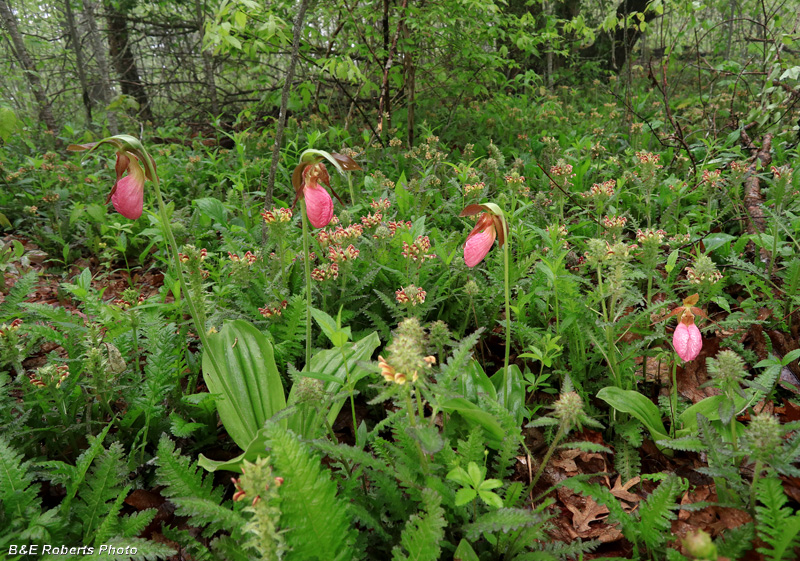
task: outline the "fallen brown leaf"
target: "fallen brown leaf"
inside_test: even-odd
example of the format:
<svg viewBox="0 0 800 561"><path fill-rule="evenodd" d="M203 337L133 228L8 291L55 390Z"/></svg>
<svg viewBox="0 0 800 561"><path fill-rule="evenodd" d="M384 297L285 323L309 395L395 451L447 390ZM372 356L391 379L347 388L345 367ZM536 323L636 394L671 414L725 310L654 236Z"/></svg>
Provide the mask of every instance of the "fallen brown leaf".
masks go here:
<svg viewBox="0 0 800 561"><path fill-rule="evenodd" d="M618 477L614 485L610 490L612 494L616 497L623 500L634 503L638 502L641 498L636 494L629 492L629 489L640 482L641 478L637 476L627 482L623 486L621 483L621 476Z"/></svg>
<svg viewBox="0 0 800 561"><path fill-rule="evenodd" d="M573 526L579 534L583 534L592 530L589 525L593 522L604 520L608 516L609 512L608 508L595 502L591 497L585 497L586 502L583 509L577 507L567 502L566 506L573 514Z"/></svg>

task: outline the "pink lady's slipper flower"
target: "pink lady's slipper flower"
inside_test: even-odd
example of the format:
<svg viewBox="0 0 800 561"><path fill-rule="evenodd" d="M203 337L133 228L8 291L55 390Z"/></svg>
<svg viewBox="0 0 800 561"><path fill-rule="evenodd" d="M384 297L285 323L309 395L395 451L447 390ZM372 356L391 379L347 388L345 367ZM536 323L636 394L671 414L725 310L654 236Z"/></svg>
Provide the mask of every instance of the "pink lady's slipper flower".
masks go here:
<svg viewBox="0 0 800 561"><path fill-rule="evenodd" d="M117 135L102 140L96 143L69 146L67 150L80 151L86 150L91 151L104 144L112 144L117 150L117 157L115 166L116 180L107 198L106 203L110 201L118 212L127 218L134 220L139 218L143 212L144 190L145 179L156 179L155 164L138 139L127 135Z"/></svg>
<svg viewBox="0 0 800 561"><path fill-rule="evenodd" d="M673 345L677 353L683 360L688 362L694 360L700 353L703 344L701 334L698 327L695 325L693 316L689 319L685 314L674 331L673 340Z"/></svg>
<svg viewBox="0 0 800 561"><path fill-rule="evenodd" d="M707 317L703 311L695 306L699 298L697 293L686 298L683 302L684 305L673 310L666 318L676 315L679 317L679 322L673 334L673 345L677 353L682 360L689 362L695 359L700 353L703 343L701 334L699 329L695 324L695 315L699 315L702 317Z"/></svg>
<svg viewBox="0 0 800 561"><path fill-rule="evenodd" d="M469 216L481 213L476 225L468 236L464 246L464 259L467 266L471 268L479 264L485 257L493 245L496 238L499 238L499 247L503 246L505 242L505 223L501 209L492 203L469 205L460 213L461 217Z"/></svg>
<svg viewBox="0 0 800 561"><path fill-rule="evenodd" d="M320 183L324 184L344 206L343 201L331 187L329 174L322 159L327 159L341 172L361 169L355 161L348 156L315 150L307 150L301 157L301 161L293 172L292 181L296 195L293 207L299 199L305 200L306 212L309 222L316 228L323 228L329 224L333 217L333 201L330 194Z"/></svg>

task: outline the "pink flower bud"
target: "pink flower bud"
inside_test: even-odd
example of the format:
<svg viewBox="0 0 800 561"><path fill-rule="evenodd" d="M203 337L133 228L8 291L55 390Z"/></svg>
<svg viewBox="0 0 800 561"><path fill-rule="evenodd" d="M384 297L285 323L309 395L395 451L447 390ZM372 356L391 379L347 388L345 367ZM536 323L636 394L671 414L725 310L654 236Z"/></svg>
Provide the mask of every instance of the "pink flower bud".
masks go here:
<svg viewBox="0 0 800 561"><path fill-rule="evenodd" d="M486 230L472 234L468 238L464 246L464 257L466 265L471 268L476 266L483 260L490 250L496 238L496 232L492 226Z"/></svg>
<svg viewBox="0 0 800 561"><path fill-rule="evenodd" d="M322 228L328 225L333 216L333 201L326 189L318 184L306 185L303 190L306 206L306 210L309 221L315 228Z"/></svg>
<svg viewBox="0 0 800 561"><path fill-rule="evenodd" d="M699 354L702 348L702 337L700 331L691 318L691 323L680 322L676 328L673 337L673 345L680 358L688 362L694 360Z"/></svg>
<svg viewBox="0 0 800 561"><path fill-rule="evenodd" d="M139 218L143 212L143 208L145 173L134 155L127 156L118 154L117 169L118 177L123 164L127 169L128 175L119 179L112 190L111 201L115 209L125 217L134 220Z"/></svg>

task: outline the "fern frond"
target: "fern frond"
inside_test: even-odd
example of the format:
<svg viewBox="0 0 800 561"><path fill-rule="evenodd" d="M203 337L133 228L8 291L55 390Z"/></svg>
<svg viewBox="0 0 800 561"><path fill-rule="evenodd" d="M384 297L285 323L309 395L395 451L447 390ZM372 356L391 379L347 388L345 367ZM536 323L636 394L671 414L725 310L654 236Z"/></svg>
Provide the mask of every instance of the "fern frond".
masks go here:
<svg viewBox="0 0 800 561"><path fill-rule="evenodd" d="M640 474L641 466L641 460L639 454L638 449L631 445L626 439L618 438L616 444L616 452L614 456L615 468L617 472L621 475L624 481L629 481Z"/></svg>
<svg viewBox="0 0 800 561"><path fill-rule="evenodd" d="M584 541L579 539L568 543L557 541L548 541L543 544L543 550L554 553L559 559L578 559L584 557L584 554L593 552L600 544L600 540L590 540Z"/></svg>
<svg viewBox="0 0 800 561"><path fill-rule="evenodd" d="M203 472L187 457L180 455L172 441L164 435L159 442L156 462L158 466L157 473L157 483L166 487L161 492L164 497L171 498L194 497L207 499L219 505L222 501L222 492L221 488L214 489L213 484L213 478L209 475L203 476Z"/></svg>
<svg viewBox="0 0 800 561"><path fill-rule="evenodd" d="M350 544L354 541L347 504L337 497L337 489L328 471L323 469L319 458L311 455L307 447L292 433L273 423L267 423L264 430L275 474L284 478L284 482L280 489L281 496L290 498L282 502L281 526L288 529L286 539L291 551L286 559L308 560L316 558L327 560L343 560L348 558ZM314 535L314 539L307 538Z"/></svg>
<svg viewBox="0 0 800 561"><path fill-rule="evenodd" d="M89 437L89 447L81 453L77 460L76 465L72 466L60 461L47 462L37 465L52 468L47 477L50 481L62 484L66 489L66 495L62 501L61 506L62 512L68 512L71 503L84 481L87 473L92 463L103 449L103 442L113 423L109 423L97 437Z"/></svg>
<svg viewBox="0 0 800 561"><path fill-rule="evenodd" d="M19 278L9 292L5 297L4 301L0 306L0 324L4 323L19 317L20 309L20 305L26 300L28 296L33 290L38 281L38 273L32 270Z"/></svg>
<svg viewBox="0 0 800 561"><path fill-rule="evenodd" d="M232 531L244 525L245 519L237 512L206 498L190 497L171 498L176 507L176 514L189 517L193 524L204 528L203 535L207 537L212 535L221 530Z"/></svg>
<svg viewBox="0 0 800 561"><path fill-rule="evenodd" d="M601 444L587 441L569 441L560 445L559 448L566 449L573 449L585 452L598 453L614 453L611 449Z"/></svg>
<svg viewBox="0 0 800 561"><path fill-rule="evenodd" d="M525 509L511 508L502 508L497 510L488 512L482 515L473 523L469 524L464 527L465 536L471 541L476 539L483 533L495 533L499 532L506 533L530 526L538 524L544 521L543 516L539 513Z"/></svg>
<svg viewBox="0 0 800 561"><path fill-rule="evenodd" d="M640 508L641 528L641 535L650 551L654 551L665 543L670 537L671 521L678 517L673 511L680 507L676 503L677 498L689 488L687 480L671 475L662 481L656 490L642 503Z"/></svg>
<svg viewBox="0 0 800 561"><path fill-rule="evenodd" d="M716 540L719 556L728 558L735 561L743 557L742 556L753 548L753 541L755 538L755 529L752 521L732 529L724 531L720 538Z"/></svg>
<svg viewBox="0 0 800 561"><path fill-rule="evenodd" d="M471 334L461 339L455 347L451 355L442 369L442 374L445 379L456 379L465 368L467 362L472 355L472 350L478 342L484 328L480 328Z"/></svg>
<svg viewBox="0 0 800 561"><path fill-rule="evenodd" d="M694 436L685 436L680 438L665 440L659 440L656 444L675 450L693 452L706 452L706 445L698 438Z"/></svg>
<svg viewBox="0 0 800 561"><path fill-rule="evenodd" d="M21 522L29 519L40 511L39 484L33 484L33 476L29 461L23 461L22 455L18 453L8 444L4 438L0 438L0 503L7 519L12 520L12 527L16 526Z"/></svg>
<svg viewBox="0 0 800 561"><path fill-rule="evenodd" d="M319 450L329 457L334 458L347 460L352 465L363 465L368 467L373 470L382 471L388 473L393 470L387 463L383 462L367 452L358 448L344 444L334 444L327 440L323 440L310 443L313 447Z"/></svg>
<svg viewBox="0 0 800 561"><path fill-rule="evenodd" d="M378 516L362 505L356 502L350 504L350 510L353 517L356 520L366 529L373 532L383 540L389 541L390 536L383 527L381 521Z"/></svg>
<svg viewBox="0 0 800 561"><path fill-rule="evenodd" d="M390 339L392 329L379 313L377 313L366 308L361 311L366 317L370 319L371 327L378 332L382 340L386 341Z"/></svg>
<svg viewBox="0 0 800 561"><path fill-rule="evenodd" d="M756 530L760 538L771 547L760 547L756 550L772 561L779 561L783 559L795 558L793 552L794 548L798 546L798 533L800 533L800 514L793 514L792 508L785 506L788 501L784 493L780 478L767 476L757 482L757 493L762 505L756 507Z"/></svg>
<svg viewBox="0 0 800 561"><path fill-rule="evenodd" d="M125 499L131 490L131 486L128 485L118 493L116 500L110 506L98 527L94 532L94 542L95 546L105 543L108 539L115 535L118 525L119 519L118 517L123 505ZM152 509L154 514L156 509Z"/></svg>
<svg viewBox="0 0 800 561"><path fill-rule="evenodd" d="M393 561L404 561L408 560L423 561L436 561L439 557L441 549L439 544L444 537L444 529L446 525L444 517L444 511L441 506L441 496L433 490L427 488L422 490L422 500L424 511L422 515L415 514L410 517L401 535L401 545L393 548Z"/></svg>
<svg viewBox="0 0 800 561"><path fill-rule="evenodd" d="M162 534L168 539L178 544L187 558L195 559L197 561L216 561L217 558L206 545L196 540L194 536L187 530L178 529L165 525L161 529Z"/></svg>
<svg viewBox="0 0 800 561"><path fill-rule="evenodd" d="M114 443L106 450L99 454L84 484L80 488L77 495L77 502L74 508L76 518L82 521L83 531L83 543L95 543L96 533L101 523L101 517L105 516L114 508L114 504L108 505L112 500L116 503L122 488L120 483L128 477L128 470L123 459L124 453L121 443Z"/></svg>
<svg viewBox="0 0 800 561"><path fill-rule="evenodd" d="M155 517L157 513L157 509L151 508L134 513L120 518L120 522L119 535L124 538L130 538L135 537L142 533L145 529Z"/></svg>
<svg viewBox="0 0 800 561"><path fill-rule="evenodd" d="M457 446L458 452L462 459L462 465L465 466L472 462L479 464L483 461L485 446L483 429L479 426L474 426L470 432L466 441L458 440Z"/></svg>

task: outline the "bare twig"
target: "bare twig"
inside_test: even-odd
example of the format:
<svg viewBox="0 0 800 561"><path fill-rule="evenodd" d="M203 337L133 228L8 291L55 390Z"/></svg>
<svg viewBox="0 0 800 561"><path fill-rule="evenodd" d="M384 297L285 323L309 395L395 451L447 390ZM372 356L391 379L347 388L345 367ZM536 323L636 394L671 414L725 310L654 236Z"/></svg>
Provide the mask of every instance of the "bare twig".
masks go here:
<svg viewBox="0 0 800 561"><path fill-rule="evenodd" d="M298 12L294 22L293 31L293 39L292 52L282 93L280 111L276 130L271 163L265 194L265 206L269 207L272 203L275 179L279 160L281 143L286 121L286 117L289 95L292 84L294 73L299 56L300 38L305 14L310 0L301 0Z"/></svg>

